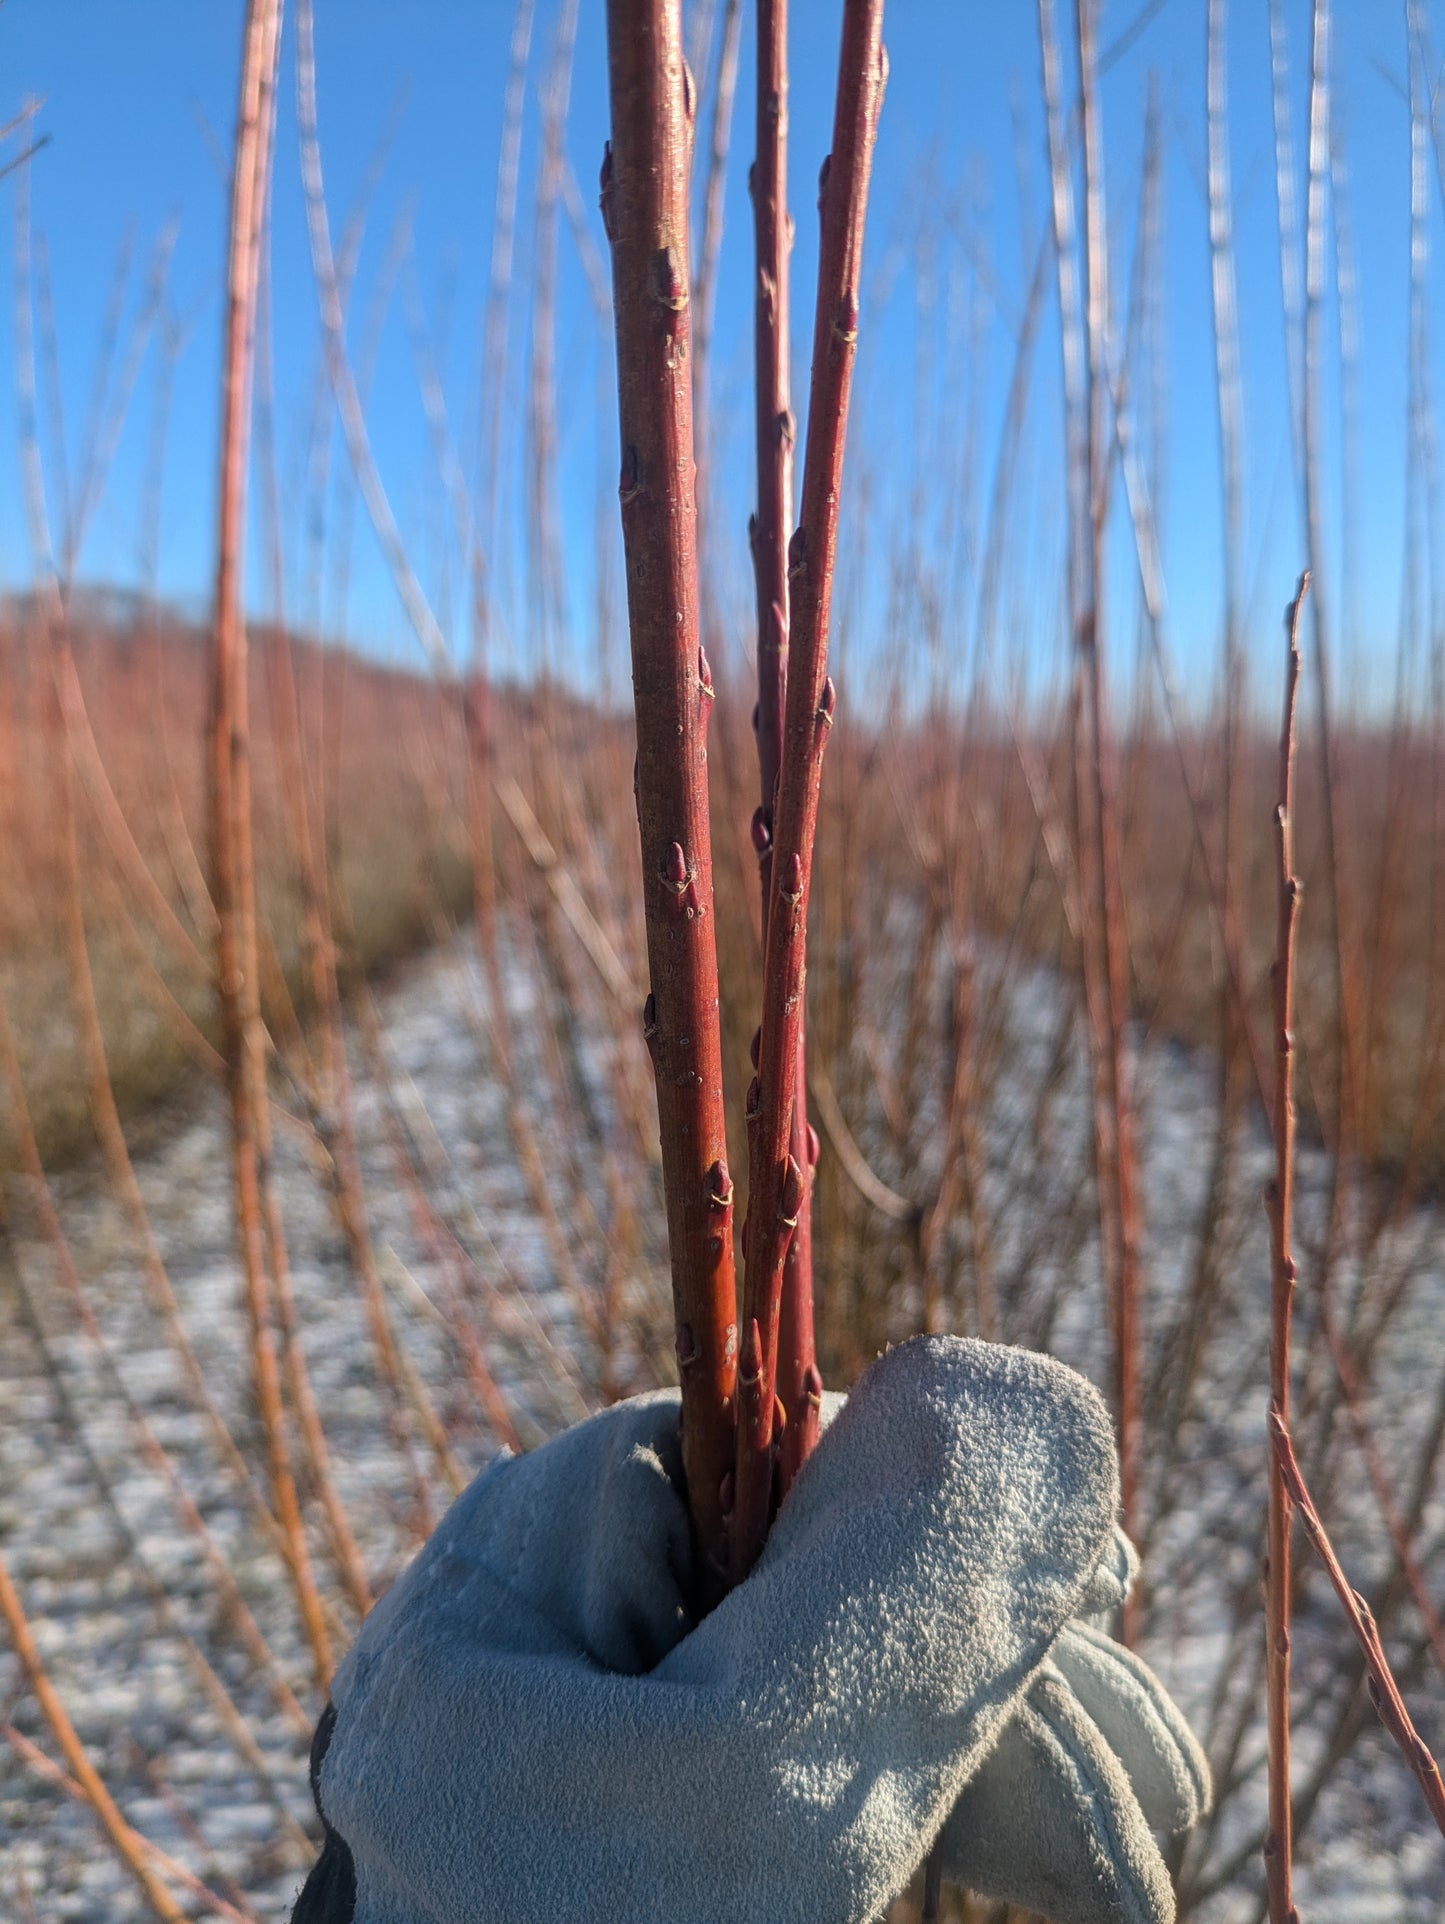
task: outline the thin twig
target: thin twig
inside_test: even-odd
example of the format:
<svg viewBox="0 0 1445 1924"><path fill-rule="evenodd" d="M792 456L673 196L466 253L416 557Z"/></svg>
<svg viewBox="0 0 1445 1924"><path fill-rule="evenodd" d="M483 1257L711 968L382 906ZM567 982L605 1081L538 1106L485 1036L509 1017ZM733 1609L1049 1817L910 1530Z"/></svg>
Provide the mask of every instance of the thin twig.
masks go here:
<svg viewBox="0 0 1445 1924"><path fill-rule="evenodd" d="M844 11L832 149L820 176L821 231L812 374L800 522L790 542L788 671L781 764L773 829L774 860L768 922L758 1077L749 1098L750 1215L745 1235L744 1355L747 1377L758 1376L747 1407L739 1410L732 1572L736 1581L749 1571L766 1536L771 1500L779 1321L785 1258L806 1189L805 1167L791 1153L795 1104L805 1093L798 1081L798 1045L802 1029L808 902L823 756L832 723L836 695L826 665L848 407L857 346L862 249L872 155L888 66L882 44L882 0L847 0Z"/></svg>
<svg viewBox="0 0 1445 1924"><path fill-rule="evenodd" d="M787 205L788 99L788 0L759 0L757 11L756 154L750 177L754 216L755 266L754 323L757 508L750 529L757 611L755 732L760 774L760 800L751 831L759 865L762 938L766 944L772 888L774 809L781 763L790 602L788 548L792 531L794 423L790 394L790 264L792 224ZM816 1437L821 1383L815 1362L811 1210L817 1139L808 1126L805 1024L800 1011L794 1109L788 1155L804 1176L797 1218L784 1261L775 1388L785 1414L779 1470L780 1496L785 1493Z"/></svg>
<svg viewBox="0 0 1445 1924"><path fill-rule="evenodd" d="M162 1924L186 1924L185 1913L152 1868L148 1844L126 1821L90 1759L46 1671L4 1558L0 1555L0 1616L4 1617L13 1648L69 1770L113 1847Z"/></svg>
<svg viewBox="0 0 1445 1924"><path fill-rule="evenodd" d="M224 363L222 445L210 751L212 892L218 920L216 974L230 1108L232 1176L237 1235L243 1262L254 1381L263 1424L273 1498L321 1692L329 1686L332 1652L310 1559L287 1443L266 1269L261 1132L268 1126L265 1042L259 1007L259 965L252 858L245 632L242 613L241 556L259 254L269 173L281 0L251 0L247 16L237 139L232 182Z"/></svg>
<svg viewBox="0 0 1445 1924"><path fill-rule="evenodd" d="M1287 614L1288 649L1275 824L1277 853L1278 921L1273 977L1276 1066L1273 1105L1275 1173L1268 1192L1272 1256L1270 1347L1270 1420L1287 1430L1290 1419L1290 1336L1296 1269L1291 1243L1296 1118L1294 1092L1294 971L1300 886L1292 865L1297 697L1301 664L1298 627L1310 576L1304 574ZM1264 1847L1271 1924L1294 1924L1290 1755L1290 1696L1291 1508L1277 1455L1271 1451L1268 1481L1268 1547L1265 1566L1269 1818Z"/></svg>
<svg viewBox="0 0 1445 1924"><path fill-rule="evenodd" d="M1412 1722L1385 1655L1375 1620L1366 1599L1350 1585L1311 1499L1284 1423L1272 1412L1270 1425L1273 1452L1310 1542L1323 1563L1362 1652L1369 1675L1368 1693L1384 1727L1399 1747L1421 1787L1437 1827L1445 1836L1445 1790L1438 1763Z"/></svg>

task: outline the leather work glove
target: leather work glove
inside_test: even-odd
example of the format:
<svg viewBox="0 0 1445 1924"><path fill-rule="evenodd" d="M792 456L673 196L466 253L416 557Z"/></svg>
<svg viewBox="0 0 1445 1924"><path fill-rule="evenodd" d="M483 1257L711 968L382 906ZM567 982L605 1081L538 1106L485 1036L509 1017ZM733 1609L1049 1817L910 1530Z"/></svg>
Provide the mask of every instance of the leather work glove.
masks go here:
<svg viewBox="0 0 1445 1924"><path fill-rule="evenodd" d="M409 1569L371 1614L341 1668L313 1750L312 1778L327 1837L292 1924L668 1924L866 1924L903 1890L939 1831L953 1879L1072 1924L1168 1924L1174 1899L1151 1828L1183 1829L1208 1805L1208 1766L1153 1674L1083 1621L1123 1597L1133 1556L1115 1525L1117 1470L1110 1420L1094 1388L1059 1362L1019 1350L932 1336L887 1351L860 1379L794 1483L753 1574L695 1627L688 1613L691 1555L673 1391L618 1405L528 1455L494 1462L458 1500Z"/></svg>

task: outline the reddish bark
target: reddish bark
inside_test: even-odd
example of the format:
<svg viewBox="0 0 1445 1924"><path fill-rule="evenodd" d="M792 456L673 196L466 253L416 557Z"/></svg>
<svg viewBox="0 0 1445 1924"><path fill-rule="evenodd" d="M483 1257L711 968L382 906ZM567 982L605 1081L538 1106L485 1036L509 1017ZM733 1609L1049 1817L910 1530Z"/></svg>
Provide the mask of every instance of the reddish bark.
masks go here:
<svg viewBox="0 0 1445 1924"><path fill-rule="evenodd" d="M756 589L758 698L755 719L760 777L760 804L754 832L759 858L764 941L771 895L773 811L781 762L789 599L787 551L791 527L795 427L791 410L789 297L792 224L787 209L787 135L788 129L787 0L759 0L757 17L756 157L750 175L755 237L755 366L757 510L750 529ZM776 1377L776 1393L787 1415L780 1460L780 1490L785 1493L817 1434L817 1408L811 1248L811 1181L817 1141L808 1129L805 1098L795 1102L789 1153L805 1174L804 1195L784 1263ZM806 1091L806 1049L801 1021L795 1087Z"/></svg>
<svg viewBox="0 0 1445 1924"><path fill-rule="evenodd" d="M1278 912L1276 956L1272 967L1276 1064L1273 1098L1273 1126L1276 1167L1268 1196L1272 1253L1270 1353L1270 1420L1287 1434L1290 1417L1290 1337L1296 1270L1291 1244L1296 1116L1294 1090L1294 971L1299 884L1292 867L1297 695L1300 675L1299 621L1309 577L1304 575L1287 615L1288 651L1275 826L1278 861ZM1270 1924L1291 1924L1296 1917L1292 1894L1292 1827L1290 1744L1290 1632L1292 1503L1281 1458L1272 1447L1268 1462L1268 1545L1265 1565L1268 1823L1264 1849Z"/></svg>
<svg viewBox="0 0 1445 1924"><path fill-rule="evenodd" d="M720 1579L726 1562L723 1483L733 1460L737 1336L732 1227L733 1189L726 1159L706 758L712 679L699 639L692 411L688 191L693 99L682 53L679 0L609 0L607 11L612 138L602 169L602 211L612 250L622 460L620 486L638 745L636 785L651 989L642 1019L655 1070L683 1407L683 1453L696 1538Z"/></svg>
<svg viewBox="0 0 1445 1924"><path fill-rule="evenodd" d="M823 754L836 700L825 669L847 412L857 340L862 243L871 160L886 71L881 39L882 0L846 0L832 151L820 178L821 243L801 521L789 548L788 670L774 821L758 1087L750 1129L750 1195L744 1323L756 1320L761 1338L761 1406L774 1408L783 1268L801 1208L806 1161L792 1153L804 989L807 902ZM766 1535L772 1499L772 1460L739 1428L731 1571L736 1582L751 1568Z"/></svg>
<svg viewBox="0 0 1445 1924"><path fill-rule="evenodd" d="M322 1693L329 1685L331 1661L329 1636L309 1556L287 1443L266 1262L264 1162L270 1146L264 1027L260 1015L251 801L245 629L242 612L241 567L258 274L272 140L280 21L279 0L254 0L247 14L240 114L232 182L223 376L222 442L210 744L211 884L216 916L216 978L230 1112L233 1192L238 1243L242 1254L254 1381L261 1414L274 1504Z"/></svg>

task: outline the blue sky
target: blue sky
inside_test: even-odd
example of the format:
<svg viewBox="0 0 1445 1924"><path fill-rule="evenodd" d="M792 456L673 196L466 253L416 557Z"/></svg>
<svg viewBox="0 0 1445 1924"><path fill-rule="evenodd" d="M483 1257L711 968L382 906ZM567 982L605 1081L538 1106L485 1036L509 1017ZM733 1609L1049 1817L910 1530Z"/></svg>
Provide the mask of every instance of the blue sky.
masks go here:
<svg viewBox="0 0 1445 1924"><path fill-rule="evenodd" d="M1035 6L894 0L885 27L892 66L877 161L850 482L845 644L863 668L885 663L939 604L935 646L954 665L971 659L979 545L1023 297L1047 203ZM48 250L67 467L76 471L118 247L134 226L127 313L139 306L147 257L168 220L178 220L167 307L187 332L176 370L160 521L160 590L198 610L207 604L211 565L225 186L221 171L234 126L241 0L10 0L0 12L4 112L44 95L37 126L50 138L31 168L32 219ZM479 392L479 347L512 5L316 0L320 130L335 233L389 116L400 115L369 218L351 317L353 351L397 222L412 209L409 264L443 376L453 437L470 472ZM1391 686L1401 610L1408 333L1409 151L1404 8L1356 0L1335 19L1336 116L1358 279L1358 440L1344 461L1334 302L1328 301L1323 377L1329 585L1351 686L1370 699ZM1133 259L1146 101L1155 92L1162 144L1159 300L1160 510L1172 645L1187 686L1206 691L1218 660L1222 565L1204 173L1204 0L1105 0L1100 45L1143 23L1102 86L1113 278L1122 305ZM1246 430L1243 583L1248 649L1274 667L1279 615L1303 558L1289 441L1265 5L1234 0L1228 22L1231 142ZM571 233L562 224L558 313L559 499L569 625L555 645L560 666L584 679L595 673L598 494L615 476L615 416L598 402L611 368ZM1053 298L1036 349L1013 503L999 675L1047 681L1061 657L1060 371ZM304 497L299 478L319 354L316 300L305 236L294 114L294 18L288 17L282 67L272 267L276 443L289 610L304 599ZM729 632L746 627L750 224L746 197L751 29L745 25L740 103L727 203L712 397L718 429L713 547ZM461 585L398 286L386 310L367 415L382 475L428 594L463 650ZM541 86L555 27L555 0L538 0L528 79L496 572L509 663L521 664L529 621L523 436ZM792 116L796 402L803 411L815 257L814 184L830 127L838 6L794 0ZM83 578L139 582L146 464L163 356L148 347L107 487L80 560ZM594 243L605 255L594 187L608 118L601 0L582 0L566 143ZM374 651L419 660L391 581L358 507L348 602L323 605L322 621ZM0 303L0 581L29 579L17 436L13 302ZM1111 545L1111 652L1127 674L1139 645L1132 553L1121 511ZM1293 127L1301 170L1307 100L1308 6L1287 0ZM254 510L249 601L263 615L274 600ZM1438 269L1431 261L1431 386L1441 388ZM42 388L41 425L58 513L55 408ZM1430 244L1440 240L1439 188L1431 159ZM0 183L0 217L10 226L15 178ZM602 538L616 546L615 513L603 500ZM327 510L334 555L347 508Z"/></svg>

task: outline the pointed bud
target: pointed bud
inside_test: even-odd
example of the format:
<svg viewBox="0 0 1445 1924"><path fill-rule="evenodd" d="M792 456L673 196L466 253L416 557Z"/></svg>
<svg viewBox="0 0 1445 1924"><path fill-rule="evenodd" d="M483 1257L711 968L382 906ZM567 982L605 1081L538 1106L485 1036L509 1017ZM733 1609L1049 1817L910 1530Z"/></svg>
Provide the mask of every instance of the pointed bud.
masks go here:
<svg viewBox="0 0 1445 1924"><path fill-rule="evenodd" d="M677 1359L680 1369L686 1370L697 1361L698 1354L692 1329L690 1324L684 1323L677 1329L675 1343Z"/></svg>
<svg viewBox="0 0 1445 1924"><path fill-rule="evenodd" d="M807 573L808 559L808 547L806 533L803 527L799 526L794 532L789 544L788 557L788 570L790 582Z"/></svg>
<svg viewBox="0 0 1445 1924"><path fill-rule="evenodd" d="M698 677L701 694L704 701L709 703L714 699L715 691L711 669L704 648L700 645L698 651Z"/></svg>
<svg viewBox="0 0 1445 1924"><path fill-rule="evenodd" d="M640 493L642 489L640 462L636 446L629 445L624 453L619 482L619 500L623 506L629 505Z"/></svg>
<svg viewBox="0 0 1445 1924"><path fill-rule="evenodd" d="M772 842L771 828L768 811L760 805L754 812L751 822L750 834L755 853L761 858L770 850Z"/></svg>
<svg viewBox="0 0 1445 1924"><path fill-rule="evenodd" d="M604 229L610 245L616 241L614 210L614 167L612 150L609 141L605 145L599 180L599 203Z"/></svg>
<svg viewBox="0 0 1445 1924"><path fill-rule="evenodd" d="M819 1161L821 1149L820 1139L817 1131L810 1122L806 1127L807 1154L809 1165L815 1169Z"/></svg>
<svg viewBox="0 0 1445 1924"><path fill-rule="evenodd" d="M734 1199L734 1186L725 1160L719 1159L711 1165L707 1175L707 1193L710 1206L719 1210L725 1210L731 1207Z"/></svg>
<svg viewBox="0 0 1445 1924"><path fill-rule="evenodd" d="M823 1394L823 1385L821 1376L816 1364L810 1364L803 1377L803 1392L808 1404L820 1408Z"/></svg>
<svg viewBox="0 0 1445 1924"><path fill-rule="evenodd" d="M650 1045L657 1033L657 1016L655 996L649 991L643 1006L642 1019L644 1040Z"/></svg>
<svg viewBox="0 0 1445 1924"><path fill-rule="evenodd" d="M761 1082L755 1073L749 1084L745 1100L745 1115L748 1120L756 1120L761 1113Z"/></svg>
<svg viewBox="0 0 1445 1924"><path fill-rule="evenodd" d="M795 851L788 858L783 870L779 885L779 892L783 900L793 907L800 902L803 889L803 868L801 856Z"/></svg>
<svg viewBox="0 0 1445 1924"><path fill-rule="evenodd" d="M689 877L687 859L681 844L673 841L667 851L660 877L665 887L674 894L680 896L687 887Z"/></svg>
<svg viewBox="0 0 1445 1924"><path fill-rule="evenodd" d="M759 1025L754 1031L750 1041L750 1061L755 1071L759 1068L760 1062L761 1038L761 1028Z"/></svg>
<svg viewBox="0 0 1445 1924"><path fill-rule="evenodd" d="M786 1162L779 1202L779 1216L781 1221L789 1227L796 1226L805 1194L805 1187L803 1173L796 1160L790 1155Z"/></svg>

